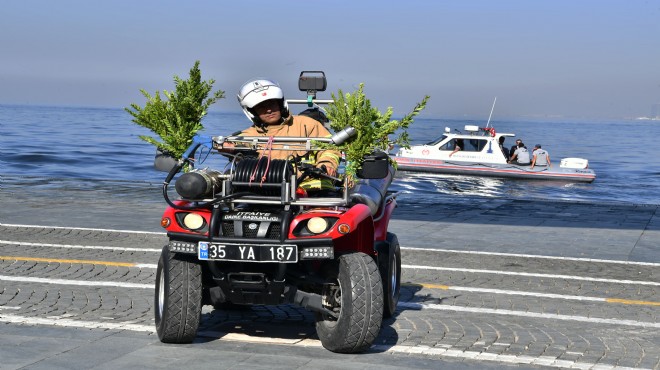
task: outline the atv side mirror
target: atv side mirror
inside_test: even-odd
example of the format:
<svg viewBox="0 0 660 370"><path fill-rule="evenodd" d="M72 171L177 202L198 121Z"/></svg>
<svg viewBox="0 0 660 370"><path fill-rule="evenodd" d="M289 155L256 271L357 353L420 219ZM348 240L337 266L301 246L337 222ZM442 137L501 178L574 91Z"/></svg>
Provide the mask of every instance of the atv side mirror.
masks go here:
<svg viewBox="0 0 660 370"><path fill-rule="evenodd" d="M388 176L389 172L389 158L386 152L375 152L371 154L366 156L365 156L361 169L357 171L357 177L364 179L382 179Z"/></svg>
<svg viewBox="0 0 660 370"><path fill-rule="evenodd" d="M298 83L300 91L305 91L314 93L318 91L325 91L327 86L327 81L325 75L323 71L302 71L300 74Z"/></svg>

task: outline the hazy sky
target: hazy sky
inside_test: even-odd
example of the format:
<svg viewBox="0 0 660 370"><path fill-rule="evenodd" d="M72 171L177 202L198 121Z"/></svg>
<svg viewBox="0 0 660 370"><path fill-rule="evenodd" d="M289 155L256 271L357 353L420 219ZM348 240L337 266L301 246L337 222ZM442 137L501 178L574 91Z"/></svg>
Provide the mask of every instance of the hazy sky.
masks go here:
<svg viewBox="0 0 660 370"><path fill-rule="evenodd" d="M330 91L353 91L361 81L372 103L382 109L392 105L397 116L407 113L425 94L432 95L424 117L487 117L494 97L498 96L495 118L626 118L650 115L653 104L660 104L660 0L550 0L459 0L451 1L429 0L242 1L66 0L5 0L0 11L0 104L23 104L118 107L145 103L140 91L173 90L172 76L186 77L195 60L200 60L203 79L216 79L216 87L226 91L228 96L214 107L222 111L238 111L235 94L242 83L254 77L267 77L280 81L288 97L302 97L297 90L297 77L301 70L325 70Z"/></svg>

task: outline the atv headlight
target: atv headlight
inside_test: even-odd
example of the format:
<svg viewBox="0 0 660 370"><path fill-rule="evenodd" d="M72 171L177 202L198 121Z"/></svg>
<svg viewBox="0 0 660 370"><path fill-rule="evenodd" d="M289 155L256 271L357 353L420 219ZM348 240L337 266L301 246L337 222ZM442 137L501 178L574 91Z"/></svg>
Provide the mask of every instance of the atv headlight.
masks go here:
<svg viewBox="0 0 660 370"><path fill-rule="evenodd" d="M317 216L306 219L301 220L295 227L293 231L293 235L297 237L305 237L314 236L325 233L329 232L334 226L338 220L338 218L331 216L325 216L321 217Z"/></svg>
<svg viewBox="0 0 660 370"><path fill-rule="evenodd" d="M308 220L307 224L307 228L310 232L314 234L318 234L322 233L326 231L328 227L328 223L324 218L318 217L313 217Z"/></svg>
<svg viewBox="0 0 660 370"><path fill-rule="evenodd" d="M185 227L191 230L196 230L200 229L205 226L205 222L204 218L200 215L196 213L189 213L185 215L183 219L183 223Z"/></svg>

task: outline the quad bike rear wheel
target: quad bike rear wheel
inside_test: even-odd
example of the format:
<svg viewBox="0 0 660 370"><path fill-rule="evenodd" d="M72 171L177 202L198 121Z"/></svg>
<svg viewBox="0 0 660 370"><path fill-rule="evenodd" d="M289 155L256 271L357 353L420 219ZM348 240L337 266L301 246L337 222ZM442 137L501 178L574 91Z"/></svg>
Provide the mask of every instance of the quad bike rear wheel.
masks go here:
<svg viewBox="0 0 660 370"><path fill-rule="evenodd" d="M390 245L389 248L389 259L387 265L382 267L381 276L383 281L384 301L384 307L383 316L386 318L390 318L395 314L399 299L400 293L401 263L401 254L400 247L397 236L392 233L387 233L387 239Z"/></svg>
<svg viewBox="0 0 660 370"><path fill-rule="evenodd" d="M199 264L185 260L176 254L169 252L167 245L162 251L157 268L156 277L156 292L154 301L155 321L159 339L165 343L191 343L196 336L200 320L202 301L202 270Z"/></svg>
<svg viewBox="0 0 660 370"><path fill-rule="evenodd" d="M337 318L323 314L317 314L316 330L323 346L330 351L342 353L356 353L365 351L369 348L379 333L382 324L383 306L383 287L380 274L377 265L371 256L358 252L344 255L339 258L338 265L329 273L328 281L323 290L323 302L326 307L337 314Z"/></svg>

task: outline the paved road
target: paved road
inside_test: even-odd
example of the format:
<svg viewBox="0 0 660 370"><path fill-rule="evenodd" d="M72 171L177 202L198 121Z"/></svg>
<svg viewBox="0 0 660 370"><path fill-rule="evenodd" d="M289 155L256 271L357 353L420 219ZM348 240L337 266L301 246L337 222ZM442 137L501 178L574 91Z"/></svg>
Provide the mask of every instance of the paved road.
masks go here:
<svg viewBox="0 0 660 370"><path fill-rule="evenodd" d="M198 339L191 345L177 346L160 344L154 334L152 306L155 265L166 236L152 225L160 214L160 205L143 205L141 217L135 217L128 200L79 204L75 198L55 202L51 207L26 209L24 201L1 198L0 220L0 369L119 368L292 368L312 366L322 368L500 368L508 365L529 368L660 368L660 215L656 206L476 199L470 204L416 204L410 200L399 207L391 226L403 245L403 293L396 317L386 322L373 348L364 355L336 355L323 349L314 335L313 315L295 306L259 307L237 311L214 311L205 307Z"/></svg>

